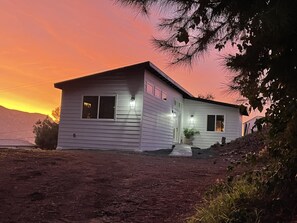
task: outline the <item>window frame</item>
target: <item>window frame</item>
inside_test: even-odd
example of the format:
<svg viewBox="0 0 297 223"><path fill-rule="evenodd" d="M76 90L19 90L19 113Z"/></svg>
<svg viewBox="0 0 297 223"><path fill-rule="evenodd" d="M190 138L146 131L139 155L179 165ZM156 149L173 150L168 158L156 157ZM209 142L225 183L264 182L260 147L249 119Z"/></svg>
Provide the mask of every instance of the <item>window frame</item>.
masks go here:
<svg viewBox="0 0 297 223"><path fill-rule="evenodd" d="M151 82L147 80L145 80L144 85L144 91L145 93L154 97L164 102L168 101L168 96L167 92L162 89L162 87L158 86L157 86ZM152 89L152 92L148 91L148 84ZM159 95L156 95L156 91L160 92L159 93Z"/></svg>
<svg viewBox="0 0 297 223"><path fill-rule="evenodd" d="M85 94L87 95L82 95L81 106L81 112L80 119L86 121L84 120L90 121L88 120L95 121L116 121L117 119L117 111L118 95L116 94L107 94L93 95L89 95ZM115 97L115 101L114 118L112 119L107 119L99 118L100 102L100 97L102 96L106 96ZM93 118L87 119L89 118L84 118L82 117L83 113L83 107L84 97L86 96L94 96L98 97L98 103L97 114L97 118Z"/></svg>
<svg viewBox="0 0 297 223"><path fill-rule="evenodd" d="M226 130L226 115L224 114L207 114L206 121L206 131L209 132L220 133L224 133ZM224 123L223 121L224 126L224 130L222 131L216 131L217 117L218 116L223 116L224 118ZM215 116L214 129L214 131L208 130L208 116L212 116L211 115Z"/></svg>
<svg viewBox="0 0 297 223"><path fill-rule="evenodd" d="M163 91L161 91L161 100L165 102L169 101L168 100L168 97L167 92ZM166 95L166 97L162 97L165 95Z"/></svg>
<svg viewBox="0 0 297 223"><path fill-rule="evenodd" d="M173 105L174 108L179 111L183 109L183 105L182 101L176 98L174 98Z"/></svg>
<svg viewBox="0 0 297 223"><path fill-rule="evenodd" d="M154 96L155 88L154 84L150 83L152 82L146 81L145 88L146 93L148 93L150 95ZM150 92L147 90L147 86L150 85L152 88L152 92Z"/></svg>
<svg viewBox="0 0 297 223"><path fill-rule="evenodd" d="M154 89L154 96L159 99L162 100L162 90L159 88L155 86ZM156 90L160 92L160 94L158 97L156 94Z"/></svg>
<svg viewBox="0 0 297 223"><path fill-rule="evenodd" d="M81 111L80 118L83 120L96 120L98 119L99 109L99 97L98 95L94 95L90 94L91 95L84 95L82 96L81 105ZM97 109L96 118L85 118L83 117L84 101L84 97L97 97Z"/></svg>
<svg viewBox="0 0 297 223"><path fill-rule="evenodd" d="M116 116L117 100L117 95L101 95L99 96L98 105L98 118L96 119L101 120L116 120ZM99 118L100 111L100 107L101 97L113 97L115 98L114 107L114 117L112 118Z"/></svg>

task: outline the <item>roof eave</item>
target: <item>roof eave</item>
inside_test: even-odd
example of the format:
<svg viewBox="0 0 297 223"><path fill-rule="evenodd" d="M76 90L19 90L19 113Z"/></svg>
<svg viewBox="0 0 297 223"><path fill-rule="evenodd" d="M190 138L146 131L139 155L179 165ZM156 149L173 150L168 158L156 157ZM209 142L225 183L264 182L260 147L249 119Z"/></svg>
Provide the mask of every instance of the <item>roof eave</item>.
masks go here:
<svg viewBox="0 0 297 223"><path fill-rule="evenodd" d="M65 85L87 78L91 78L92 76L101 75L105 73L120 71L122 71L135 68L142 68L147 69L153 72L158 75L158 77L166 82L178 91L184 96L189 97L193 97L193 95L181 86L167 75L156 66L152 63L149 61L148 61L136 64L118 68L97 73L81 77L60 82L54 83L54 87L62 90Z"/></svg>
<svg viewBox="0 0 297 223"><path fill-rule="evenodd" d="M186 97L186 99L191 100L203 102L208 103L224 106L229 107L235 108L240 110L239 111L240 115L247 116L249 115L247 111L247 110L246 106L242 105L231 104L229 103L221 102L207 99L192 97Z"/></svg>
<svg viewBox="0 0 297 223"><path fill-rule="evenodd" d="M144 62L136 64L123 67L117 68L116 69L108 70L92 74L83 76L81 77L71 79L55 83L54 82L54 87L62 90L64 85L71 83L84 79L93 77L94 76L100 75L108 73L127 70L132 68L145 67L150 62L146 61L148 62Z"/></svg>
<svg viewBox="0 0 297 223"><path fill-rule="evenodd" d="M163 77L164 80L167 81L172 84L172 88L173 87L180 92L183 96L188 97L193 97L193 95L181 86L175 81L167 75L161 70L159 68L149 61L148 60L147 65L148 67L147 66L147 70L148 68L159 74L159 76Z"/></svg>

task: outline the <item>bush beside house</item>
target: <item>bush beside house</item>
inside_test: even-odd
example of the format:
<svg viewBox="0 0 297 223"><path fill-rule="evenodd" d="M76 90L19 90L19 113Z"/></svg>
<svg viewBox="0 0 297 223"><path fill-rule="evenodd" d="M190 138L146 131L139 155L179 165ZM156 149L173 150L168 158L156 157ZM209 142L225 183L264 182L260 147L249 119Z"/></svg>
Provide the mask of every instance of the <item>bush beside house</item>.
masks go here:
<svg viewBox="0 0 297 223"><path fill-rule="evenodd" d="M33 127L34 130L33 131L35 134L35 143L39 148L46 149L56 149L57 145L58 133L59 124L58 124L54 122L48 117L42 121L37 121L35 125Z"/></svg>

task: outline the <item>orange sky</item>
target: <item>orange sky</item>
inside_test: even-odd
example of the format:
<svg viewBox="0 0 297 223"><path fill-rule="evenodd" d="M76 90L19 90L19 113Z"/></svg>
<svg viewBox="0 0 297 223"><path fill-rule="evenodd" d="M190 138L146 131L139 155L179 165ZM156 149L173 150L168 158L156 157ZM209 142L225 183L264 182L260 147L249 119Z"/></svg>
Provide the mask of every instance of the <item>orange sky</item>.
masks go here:
<svg viewBox="0 0 297 223"><path fill-rule="evenodd" d="M150 60L194 95L211 93L215 96L215 100L227 102L236 103L237 96L227 94L228 71L220 65L222 56L215 51L211 52L196 62L192 69L181 67L168 67L169 57L155 50L151 43L151 37L157 35L156 16L146 17L141 15L131 8L124 8L119 5L115 5L112 0L61 0L57 1L47 0L0 0L0 50L0 105L10 108L26 111L50 114L53 109L60 105L60 90L54 88L53 84L60 81L140 62Z"/></svg>

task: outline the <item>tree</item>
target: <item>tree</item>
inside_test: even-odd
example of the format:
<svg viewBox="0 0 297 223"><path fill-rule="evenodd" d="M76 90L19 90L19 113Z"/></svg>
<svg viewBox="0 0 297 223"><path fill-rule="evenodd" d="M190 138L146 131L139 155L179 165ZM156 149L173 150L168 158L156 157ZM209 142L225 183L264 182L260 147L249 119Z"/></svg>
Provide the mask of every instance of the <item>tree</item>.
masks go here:
<svg viewBox="0 0 297 223"><path fill-rule="evenodd" d="M196 97L203 99L210 100L214 100L214 96L210 93L205 94L207 95L198 94L198 96Z"/></svg>
<svg viewBox="0 0 297 223"><path fill-rule="evenodd" d="M251 108L262 111L265 104L272 103L266 114L266 119L272 126L271 133L274 138L279 137L283 140L290 140L290 147L296 145L297 128L295 123L297 123L297 58L297 0L252 0L248 1L226 0L118 0L124 4L138 6L143 12L148 13L153 5L169 9L173 12L170 17L161 20L159 27L167 31L168 36L163 39L155 39L154 43L160 49L170 53L173 57L172 63L192 63L193 60L213 46L218 50L223 49L228 43L237 48L237 54L225 56L225 66L235 72L230 89L238 91L248 100Z"/></svg>
<svg viewBox="0 0 297 223"><path fill-rule="evenodd" d="M185 63L191 63L212 46L219 50L224 49L228 43L237 49L236 53L226 56L224 65L235 73L231 85L231 90L239 91L241 95L247 98L252 109L263 110L263 106L270 102L271 107L267 110L265 119L271 127L270 133L271 139L269 146L269 153L276 161L268 167L266 173L267 179L261 183L272 195L281 198L295 199L297 194L297 101L297 0L252 0L248 1L228 0L118 0L124 4L138 6L144 13L149 13L149 9L154 5L172 10L170 17L161 20L159 27L167 31L167 37L154 40L155 46L164 51L172 54L172 64Z"/></svg>
<svg viewBox="0 0 297 223"><path fill-rule="evenodd" d="M33 133L35 133L35 142L37 146L43 149L56 149L57 145L58 133L58 129L59 125L51 120L49 117L45 117L47 118L42 121L37 121L35 125L33 127Z"/></svg>
<svg viewBox="0 0 297 223"><path fill-rule="evenodd" d="M169 37L162 39L155 39L156 46L163 50L171 53L173 57L172 63L192 63L193 59L205 52L213 45L219 50L223 49L228 43L237 47L238 51L235 55L226 56L226 66L236 72L231 89L239 91L244 97L248 98L250 104L253 109L258 108L261 112L264 106L269 100L274 104L268 113L272 117L276 115L279 120L278 113L288 109L285 105L296 111L297 97L297 45L296 40L297 34L296 30L297 24L297 2L293 0L254 0L248 1L226 0L118 0L124 4L139 6L146 14L153 5L170 8L173 12L171 17L162 19L159 25L161 29L166 29ZM288 121L285 117L284 123L277 126L283 131Z"/></svg>
<svg viewBox="0 0 297 223"><path fill-rule="evenodd" d="M53 111L52 109L52 115L54 119L54 120L58 125L60 121L60 116L61 108L60 107L56 107Z"/></svg>

